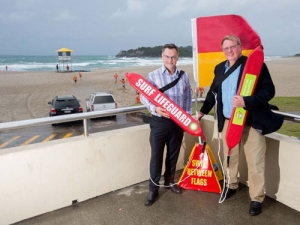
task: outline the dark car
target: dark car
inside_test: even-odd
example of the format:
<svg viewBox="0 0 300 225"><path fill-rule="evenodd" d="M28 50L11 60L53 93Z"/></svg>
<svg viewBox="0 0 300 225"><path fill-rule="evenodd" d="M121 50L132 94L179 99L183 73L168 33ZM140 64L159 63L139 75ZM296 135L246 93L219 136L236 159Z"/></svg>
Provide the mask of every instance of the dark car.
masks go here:
<svg viewBox="0 0 300 225"><path fill-rule="evenodd" d="M79 102L81 102L73 95L66 95L62 96L55 96L51 102L48 102L51 106L49 114L49 116L68 115L68 114L81 113L83 112L83 108L81 107Z"/></svg>

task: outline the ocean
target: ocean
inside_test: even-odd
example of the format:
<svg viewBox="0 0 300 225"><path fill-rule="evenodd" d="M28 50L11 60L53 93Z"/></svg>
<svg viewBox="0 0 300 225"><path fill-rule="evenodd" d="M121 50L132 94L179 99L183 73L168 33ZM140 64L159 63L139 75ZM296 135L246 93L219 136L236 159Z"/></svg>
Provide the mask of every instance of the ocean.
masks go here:
<svg viewBox="0 0 300 225"><path fill-rule="evenodd" d="M65 68L68 63L71 70L92 70L102 68L102 69L117 68L139 67L142 66L159 66L163 64L161 58L118 58L114 56L104 55L100 55L98 56L94 55L92 56L72 56L72 61L67 63L60 63L60 66ZM0 56L0 71L6 70L6 65L9 71L47 71L56 70L56 64L58 64L58 57L54 55L52 56ZM193 58L179 58L177 65L193 65ZM283 56L265 56L265 61L271 61L271 60L283 58Z"/></svg>

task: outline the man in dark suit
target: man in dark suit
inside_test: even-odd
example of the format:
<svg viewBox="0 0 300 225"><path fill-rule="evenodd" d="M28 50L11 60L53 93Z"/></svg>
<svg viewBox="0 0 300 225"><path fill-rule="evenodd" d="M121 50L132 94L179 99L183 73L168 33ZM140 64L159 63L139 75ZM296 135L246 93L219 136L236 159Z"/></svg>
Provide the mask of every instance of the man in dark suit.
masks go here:
<svg viewBox="0 0 300 225"><path fill-rule="evenodd" d="M241 76L248 57L242 56L242 45L240 40L237 36L229 35L224 37L221 43L221 47L227 59L216 66L214 72L215 76L210 90L207 95L199 114L199 119L209 112L217 101L217 115L218 131L221 135L223 144L223 152L224 156L223 163L226 179L226 187L222 195L222 199L227 199L237 192L238 184L239 153L241 145L243 145L247 163L248 170L249 192L251 202L249 211L250 215L254 216L261 213L261 205L265 196L264 190L265 178L265 162L266 144L264 134L273 132L280 128L283 122L284 117L274 115L270 109L268 102L275 96L275 88L266 64L263 64L253 96L240 96L236 94L241 80ZM231 150L229 168L227 168L227 160L228 148L226 142L226 133L231 114L234 107L240 107L248 110L248 114L240 143ZM221 82L223 76L231 67L235 68L226 79Z"/></svg>

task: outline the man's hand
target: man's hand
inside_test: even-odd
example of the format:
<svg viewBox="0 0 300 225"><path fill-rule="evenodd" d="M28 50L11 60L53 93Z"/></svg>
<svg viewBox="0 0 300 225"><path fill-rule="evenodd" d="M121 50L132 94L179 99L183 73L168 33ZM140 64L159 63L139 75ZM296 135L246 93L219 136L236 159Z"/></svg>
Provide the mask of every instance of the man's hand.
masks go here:
<svg viewBox="0 0 300 225"><path fill-rule="evenodd" d="M233 96L233 100L232 103L233 107L240 108L241 108L245 107L245 103L244 100L242 96Z"/></svg>
<svg viewBox="0 0 300 225"><path fill-rule="evenodd" d="M196 111L196 114L194 118L199 121L200 121L205 114L203 114L203 113L199 111L200 112Z"/></svg>
<svg viewBox="0 0 300 225"><path fill-rule="evenodd" d="M155 112L163 117L167 118L171 118L170 117L166 109L160 107L156 107Z"/></svg>

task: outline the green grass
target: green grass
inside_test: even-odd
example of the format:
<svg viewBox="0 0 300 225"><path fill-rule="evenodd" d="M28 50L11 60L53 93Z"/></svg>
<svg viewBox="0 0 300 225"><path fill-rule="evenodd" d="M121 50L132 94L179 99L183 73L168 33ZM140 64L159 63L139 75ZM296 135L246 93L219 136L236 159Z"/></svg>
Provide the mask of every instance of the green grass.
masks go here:
<svg viewBox="0 0 300 225"><path fill-rule="evenodd" d="M270 102L270 104L276 105L279 109L279 111L284 112L288 112L293 114L293 111L294 113L299 115L300 111L300 97L274 97ZM280 129L276 132L278 133L289 136L293 136L299 138L300 138L300 123L286 122L284 122L284 123Z"/></svg>
<svg viewBox="0 0 300 225"><path fill-rule="evenodd" d="M270 101L270 105L271 104L278 106L279 110L279 111L284 112L300 112L300 97L275 97Z"/></svg>
<svg viewBox="0 0 300 225"><path fill-rule="evenodd" d="M277 132L278 133L289 136L291 136L295 137L300 138L300 123L284 123L282 126Z"/></svg>

